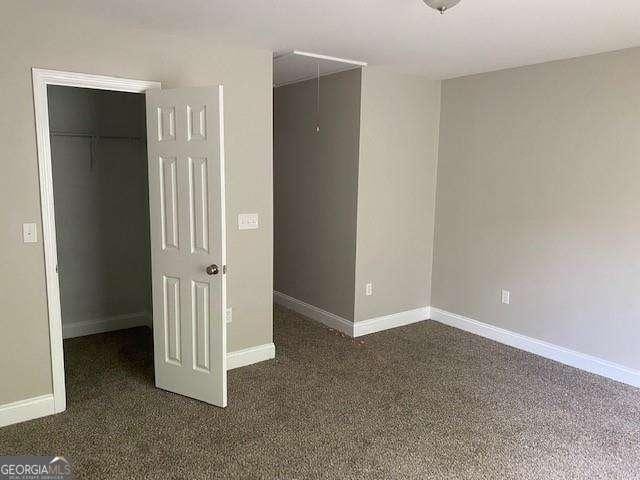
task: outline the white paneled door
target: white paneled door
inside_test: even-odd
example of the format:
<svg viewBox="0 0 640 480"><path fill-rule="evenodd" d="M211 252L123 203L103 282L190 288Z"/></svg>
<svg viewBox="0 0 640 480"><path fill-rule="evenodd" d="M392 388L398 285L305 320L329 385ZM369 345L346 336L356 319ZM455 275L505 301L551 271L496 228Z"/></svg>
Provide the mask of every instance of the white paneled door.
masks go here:
<svg viewBox="0 0 640 480"><path fill-rule="evenodd" d="M148 90L146 96L151 231L155 378L157 387L223 407L227 404L226 383L226 265L224 209L224 162L223 87L159 89Z"/></svg>

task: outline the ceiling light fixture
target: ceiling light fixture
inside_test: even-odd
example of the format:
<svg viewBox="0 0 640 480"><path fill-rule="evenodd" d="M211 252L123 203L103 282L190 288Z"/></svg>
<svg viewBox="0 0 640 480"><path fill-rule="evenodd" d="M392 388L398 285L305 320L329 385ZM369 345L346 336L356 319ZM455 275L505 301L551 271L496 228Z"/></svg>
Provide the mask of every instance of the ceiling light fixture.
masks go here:
<svg viewBox="0 0 640 480"><path fill-rule="evenodd" d="M423 0L425 4L443 14L448 10L453 7L457 5L461 0Z"/></svg>

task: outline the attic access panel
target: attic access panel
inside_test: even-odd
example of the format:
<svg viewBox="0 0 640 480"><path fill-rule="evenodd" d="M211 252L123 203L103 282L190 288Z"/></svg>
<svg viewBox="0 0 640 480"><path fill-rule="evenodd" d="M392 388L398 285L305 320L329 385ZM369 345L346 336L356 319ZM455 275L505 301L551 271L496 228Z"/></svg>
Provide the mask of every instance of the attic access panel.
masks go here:
<svg viewBox="0 0 640 480"><path fill-rule="evenodd" d="M293 51L274 56L274 86L277 87L314 78L318 75L318 68L320 76L327 75L362 67L367 66L367 62L340 58L294 50Z"/></svg>

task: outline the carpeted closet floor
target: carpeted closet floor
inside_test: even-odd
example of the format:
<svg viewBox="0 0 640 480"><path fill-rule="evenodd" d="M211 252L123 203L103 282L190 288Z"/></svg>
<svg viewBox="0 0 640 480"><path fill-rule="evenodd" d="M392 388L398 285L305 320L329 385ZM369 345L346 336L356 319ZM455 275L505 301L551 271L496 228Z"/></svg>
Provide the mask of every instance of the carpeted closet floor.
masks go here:
<svg viewBox="0 0 640 480"><path fill-rule="evenodd" d="M143 328L65 340L68 410L62 414L0 429L0 454L62 454L72 461L78 479L267 479L271 480L334 479L586 479L640 479L640 391L434 323L425 322L352 340L285 310L275 309L276 359L229 372L229 408L221 409L153 388L151 331Z"/></svg>

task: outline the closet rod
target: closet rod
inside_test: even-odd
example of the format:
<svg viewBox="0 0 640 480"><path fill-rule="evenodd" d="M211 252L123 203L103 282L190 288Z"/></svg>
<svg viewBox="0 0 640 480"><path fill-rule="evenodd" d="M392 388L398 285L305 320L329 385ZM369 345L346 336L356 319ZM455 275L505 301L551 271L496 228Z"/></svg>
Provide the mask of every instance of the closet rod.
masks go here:
<svg viewBox="0 0 640 480"><path fill-rule="evenodd" d="M87 133L62 132L52 131L49 133L53 136L74 137L92 138L101 139L112 139L135 140L143 140L143 138L139 136L116 136L98 135Z"/></svg>

